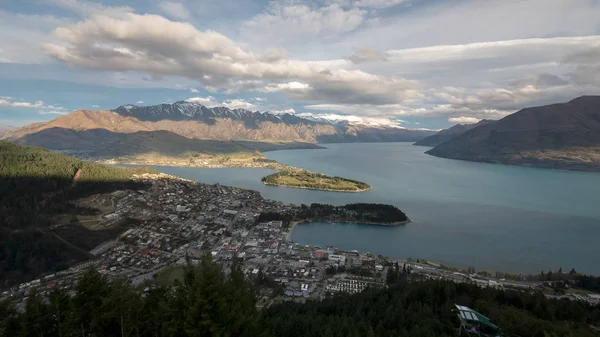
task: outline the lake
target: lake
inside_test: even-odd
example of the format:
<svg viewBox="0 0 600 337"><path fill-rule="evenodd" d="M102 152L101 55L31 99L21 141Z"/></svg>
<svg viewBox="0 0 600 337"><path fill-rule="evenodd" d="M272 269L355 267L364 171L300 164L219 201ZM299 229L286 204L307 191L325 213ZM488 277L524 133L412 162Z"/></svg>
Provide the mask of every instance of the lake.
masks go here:
<svg viewBox="0 0 600 337"><path fill-rule="evenodd" d="M262 185L260 178L272 172L266 169L206 169L167 167L157 167L159 171L207 183L216 183L257 190L265 197L289 203L302 204L318 203L341 204L360 202L391 203L405 212L413 222L407 225L396 227L384 227L354 224L337 224L317 223L297 225L292 234L292 239L300 244L331 245L345 249L355 249L399 258L416 257L463 267L470 266L491 271L498 270L510 272L538 273L542 270L574 268L581 272L600 274L600 263L596 260L600 253L600 173L571 172L461 161L439 158L423 154L427 148L414 146L408 143L357 143L353 144L326 144L327 149L278 151L266 153L267 157L284 163L318 172L363 181L373 186L372 190L361 193L341 193L288 188Z"/></svg>

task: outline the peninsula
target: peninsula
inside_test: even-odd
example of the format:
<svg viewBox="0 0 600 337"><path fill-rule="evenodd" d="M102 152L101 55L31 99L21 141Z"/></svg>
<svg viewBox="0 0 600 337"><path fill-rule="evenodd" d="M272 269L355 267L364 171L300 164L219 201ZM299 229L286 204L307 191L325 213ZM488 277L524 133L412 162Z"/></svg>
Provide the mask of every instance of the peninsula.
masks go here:
<svg viewBox="0 0 600 337"><path fill-rule="evenodd" d="M363 192L371 189L371 186L363 182L353 180L339 177L331 177L320 173L316 173L301 169L299 170L286 170L272 174L262 178L263 183L267 185L272 185L297 188L343 192Z"/></svg>
<svg viewBox="0 0 600 337"><path fill-rule="evenodd" d="M309 205L296 206L285 212L275 211L267 211L260 214L257 221L260 223L272 221L281 221L282 225L288 228L288 234L292 231L294 226L299 223L314 222L357 223L369 225L388 226L406 225L410 220L405 213L393 205L370 203L356 203L337 206L325 204L314 203Z"/></svg>

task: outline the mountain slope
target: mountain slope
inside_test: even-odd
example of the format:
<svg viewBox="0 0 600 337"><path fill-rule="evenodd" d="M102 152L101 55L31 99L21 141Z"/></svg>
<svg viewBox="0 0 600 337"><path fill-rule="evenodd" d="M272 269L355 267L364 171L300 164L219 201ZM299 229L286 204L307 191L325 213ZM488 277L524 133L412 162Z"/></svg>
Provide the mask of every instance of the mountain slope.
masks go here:
<svg viewBox="0 0 600 337"><path fill-rule="evenodd" d="M72 264L88 258L87 251L116 234L120 227L91 230L74 222L80 215L88 216L94 214L97 210L73 205L72 201L98 193L108 193L125 188L136 189L143 186L129 180L133 173L149 172L145 169L126 169L106 166L69 157L39 148L22 146L0 141L0 289L8 285L28 281L45 272L62 270Z"/></svg>
<svg viewBox="0 0 600 337"><path fill-rule="evenodd" d="M473 124L457 124L447 129L442 130L435 134L417 141L414 145L421 146L425 146L434 147L446 142L457 137L462 134L474 128L482 125L489 124L495 122L492 120L482 120L477 123Z"/></svg>
<svg viewBox="0 0 600 337"><path fill-rule="evenodd" d="M427 153L436 156L456 159L532 166L548 168L594 171L600 171L600 96L583 96L567 103L550 105L523 109L494 123L480 126L469 131L452 140L431 149Z"/></svg>
<svg viewBox="0 0 600 337"><path fill-rule="evenodd" d="M173 104L163 104L145 107L126 105L111 111L105 110L80 110L44 123L35 123L4 134L5 139L18 144L40 146L55 150L84 152L91 156L95 156L97 151L102 151L103 156L114 156L127 152L131 153L134 147L145 153L149 149L170 149L167 154L194 152L235 152L239 147L231 142L253 142L257 144L247 143L247 151L261 151L285 148L314 148L316 143L322 142L401 141L415 141L433 133L429 131L401 129L393 127L354 125L346 123L334 123L304 119L291 114L273 114L266 112L254 112L242 109L230 109L223 107L209 108L197 103L181 101ZM152 134L151 143L147 144L140 143L140 135L144 135L146 139ZM129 146L134 139L141 146ZM213 140L212 147L204 147L210 143L201 141Z"/></svg>

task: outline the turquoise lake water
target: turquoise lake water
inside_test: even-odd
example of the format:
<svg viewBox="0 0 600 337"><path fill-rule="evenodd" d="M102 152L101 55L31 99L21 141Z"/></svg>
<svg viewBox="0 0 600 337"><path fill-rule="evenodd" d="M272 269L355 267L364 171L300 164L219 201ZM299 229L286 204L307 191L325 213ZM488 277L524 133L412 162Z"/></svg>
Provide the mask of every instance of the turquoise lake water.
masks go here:
<svg viewBox="0 0 600 337"><path fill-rule="evenodd" d="M373 186L373 190L361 193L340 193L286 188L262 185L260 178L270 173L267 169L203 169L168 167L157 167L163 172L207 183L216 183L258 190L264 197L290 203L319 203L342 204L357 202L372 202L393 204L403 210L413 221L409 225L396 227L383 227L354 224L337 224L315 223L296 226L291 238L300 244L331 245L346 249L354 249L401 258L416 257L464 267L471 266L482 269L532 273L561 267L600 275L600 173L572 172L460 161L438 158L424 154L426 148L404 143L357 143L353 144L327 144L327 150L296 150L269 152L268 157L284 163L331 175L336 175L366 182Z"/></svg>

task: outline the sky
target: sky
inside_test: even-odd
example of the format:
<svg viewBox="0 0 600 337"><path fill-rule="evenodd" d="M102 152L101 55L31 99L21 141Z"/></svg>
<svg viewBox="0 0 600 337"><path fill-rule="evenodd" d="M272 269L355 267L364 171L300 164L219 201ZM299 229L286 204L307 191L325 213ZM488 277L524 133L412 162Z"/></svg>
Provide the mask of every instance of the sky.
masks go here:
<svg viewBox="0 0 600 337"><path fill-rule="evenodd" d="M293 114L408 128L440 129L459 123L473 123L483 119L499 119L528 106L565 102L582 95L600 94L600 0L318 0L308 1L172 0L93 1L89 0L0 0L0 124L18 126L52 119L79 109L112 109L125 104L150 105L188 100L206 105Z"/></svg>

